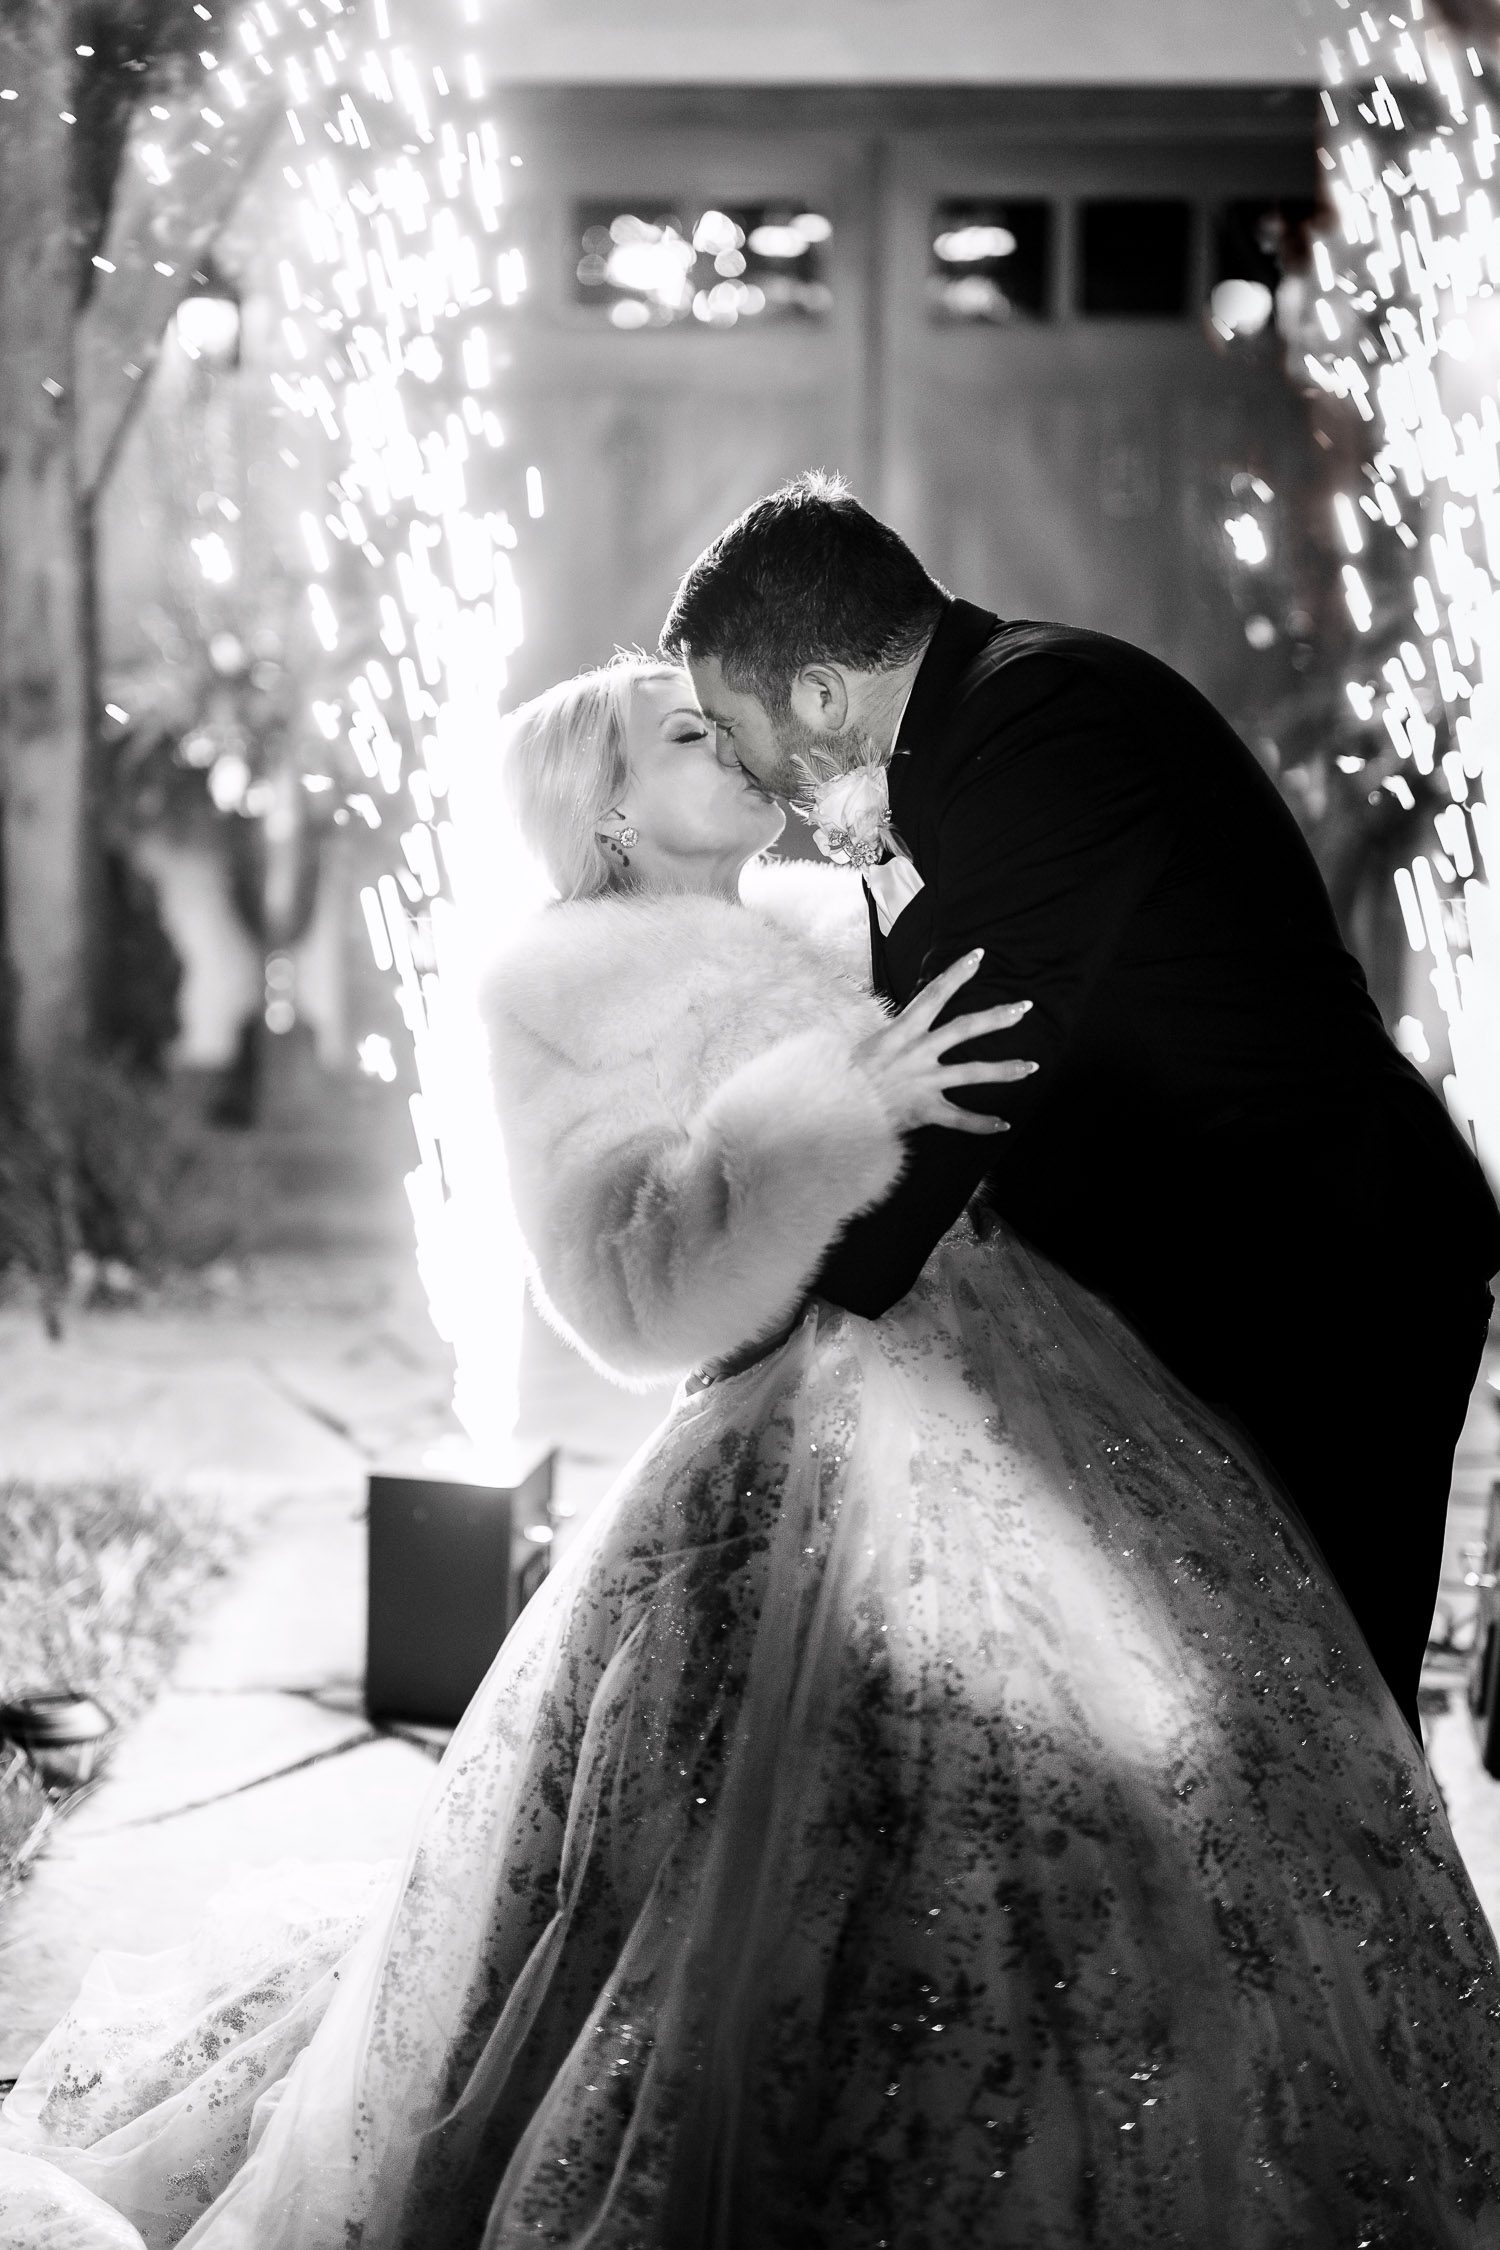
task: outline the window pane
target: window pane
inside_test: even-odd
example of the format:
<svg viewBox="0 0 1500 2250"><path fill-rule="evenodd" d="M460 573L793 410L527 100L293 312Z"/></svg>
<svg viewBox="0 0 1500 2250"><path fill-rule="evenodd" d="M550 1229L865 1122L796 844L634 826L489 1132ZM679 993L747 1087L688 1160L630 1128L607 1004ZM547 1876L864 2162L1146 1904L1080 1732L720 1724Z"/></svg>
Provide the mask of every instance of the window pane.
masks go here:
<svg viewBox="0 0 1500 2250"><path fill-rule="evenodd" d="M1222 206L1216 217L1214 233L1214 283L1232 280L1257 282L1274 291L1288 260L1297 265L1306 258L1306 234L1319 209L1313 198L1284 197L1233 201Z"/></svg>
<svg viewBox="0 0 1500 2250"><path fill-rule="evenodd" d="M574 210L574 298L623 330L696 323L711 327L824 317L833 302L825 271L832 222L803 202L701 208L689 203L628 202L621 198L578 202Z"/></svg>
<svg viewBox="0 0 1500 2250"><path fill-rule="evenodd" d="M945 199L934 206L931 225L928 289L932 319L942 323L1005 323L1046 318L1050 315L1053 261L1053 209L1045 201L1006 199Z"/></svg>
<svg viewBox="0 0 1500 2250"><path fill-rule="evenodd" d="M1211 321L1225 342L1255 336L1270 329L1274 320L1277 288L1286 270L1302 271L1309 258L1308 233L1319 207L1312 198L1261 198L1228 202L1215 215L1213 246L1213 277L1208 308Z"/></svg>
<svg viewBox="0 0 1500 2250"><path fill-rule="evenodd" d="M1187 313L1191 206L1180 199L1112 199L1087 201L1081 206L1081 308L1085 314L1179 316Z"/></svg>

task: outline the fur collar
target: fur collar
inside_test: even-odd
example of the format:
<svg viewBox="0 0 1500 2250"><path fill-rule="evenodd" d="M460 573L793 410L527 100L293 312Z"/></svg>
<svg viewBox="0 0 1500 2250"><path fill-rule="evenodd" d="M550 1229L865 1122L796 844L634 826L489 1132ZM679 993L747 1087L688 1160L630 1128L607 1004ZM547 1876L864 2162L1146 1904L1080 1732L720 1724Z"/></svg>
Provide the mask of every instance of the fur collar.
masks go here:
<svg viewBox="0 0 1500 2250"><path fill-rule="evenodd" d="M741 905L700 895L610 896L550 906L497 964L490 981L490 998L538 1040L566 1059L593 1069L669 1044L687 1019L712 1017L738 994L752 1011L758 994L775 993L780 1006L802 1004L814 1021L858 1006L856 972L863 954L868 993L868 951L861 885L843 881L844 870L801 867L758 868Z"/></svg>

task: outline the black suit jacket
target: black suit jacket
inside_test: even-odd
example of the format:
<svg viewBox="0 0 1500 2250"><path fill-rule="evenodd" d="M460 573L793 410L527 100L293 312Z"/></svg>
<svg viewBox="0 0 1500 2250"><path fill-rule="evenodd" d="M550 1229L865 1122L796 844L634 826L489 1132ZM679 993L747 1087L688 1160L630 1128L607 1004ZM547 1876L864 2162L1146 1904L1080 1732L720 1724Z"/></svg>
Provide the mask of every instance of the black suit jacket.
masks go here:
<svg viewBox="0 0 1500 2250"><path fill-rule="evenodd" d="M1288 806L1233 730L1188 682L1143 651L1101 635L1048 623L1008 622L958 600L948 606L917 675L890 770L892 820L926 885L883 938L871 914L876 988L899 1004L970 947L984 946L985 961L950 1013L1026 997L1034 1007L1019 1026L967 1052L1036 1058L1038 1074L972 1101L1009 1119L1012 1131L992 1139L933 1128L912 1136L906 1173L885 1203L847 1228L813 1286L827 1299L873 1317L898 1300L978 1188L1028 1240L1114 1301L1187 1381L1209 1396L1230 1396L1205 1312L1231 1288L1250 1319L1273 1318L1296 1292L1346 1304L1364 1276L1438 1245L1450 1273L1481 1279L1500 1267L1500 1219L1479 1166L1440 1102L1388 1038L1358 966L1341 941L1321 877Z"/></svg>

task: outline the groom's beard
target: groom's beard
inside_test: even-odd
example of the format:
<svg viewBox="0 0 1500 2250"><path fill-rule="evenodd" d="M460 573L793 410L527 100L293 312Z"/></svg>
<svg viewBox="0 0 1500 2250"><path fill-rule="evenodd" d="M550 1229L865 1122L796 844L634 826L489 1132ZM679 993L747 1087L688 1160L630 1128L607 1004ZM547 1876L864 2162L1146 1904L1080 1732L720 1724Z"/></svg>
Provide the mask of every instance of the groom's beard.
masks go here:
<svg viewBox="0 0 1500 2250"><path fill-rule="evenodd" d="M775 737L782 764L777 784L778 793L794 802L809 789L863 765L883 763L887 746L878 744L868 727L851 725L833 737L809 728L789 712L778 724Z"/></svg>

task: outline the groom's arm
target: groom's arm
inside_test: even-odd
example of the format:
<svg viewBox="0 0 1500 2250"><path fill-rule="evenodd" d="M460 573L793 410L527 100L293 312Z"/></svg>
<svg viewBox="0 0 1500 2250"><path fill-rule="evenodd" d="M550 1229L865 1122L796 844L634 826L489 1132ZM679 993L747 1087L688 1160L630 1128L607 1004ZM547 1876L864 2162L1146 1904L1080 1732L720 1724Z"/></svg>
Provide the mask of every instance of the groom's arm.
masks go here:
<svg viewBox="0 0 1500 2250"><path fill-rule="evenodd" d="M1012 1134L990 1138L931 1127L909 1137L904 1175L882 1204L847 1226L812 1285L815 1295L875 1318L906 1293L987 1172L1000 1179L1068 1049L1076 1022L1138 902L1159 875L1168 851L1161 778L1147 742L1135 741L1129 716L1110 703L1091 673L1044 658L1050 680L1019 719L1015 714L964 758L938 822L932 941L921 968L923 985L975 945L986 949L982 968L940 1022L1005 1001L1029 999L1033 1008L1014 1029L975 1042L950 1060L1032 1058L1041 1068L1028 1080L965 1091L964 1105L1005 1118Z"/></svg>

